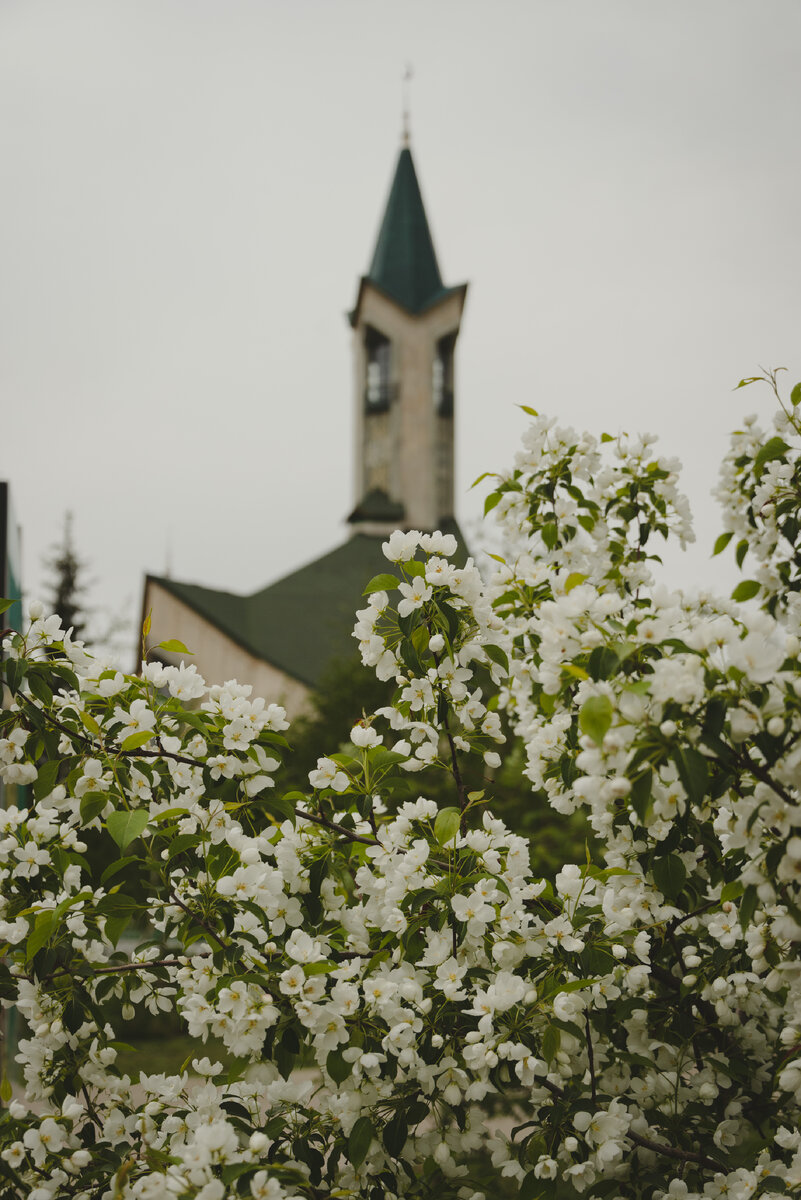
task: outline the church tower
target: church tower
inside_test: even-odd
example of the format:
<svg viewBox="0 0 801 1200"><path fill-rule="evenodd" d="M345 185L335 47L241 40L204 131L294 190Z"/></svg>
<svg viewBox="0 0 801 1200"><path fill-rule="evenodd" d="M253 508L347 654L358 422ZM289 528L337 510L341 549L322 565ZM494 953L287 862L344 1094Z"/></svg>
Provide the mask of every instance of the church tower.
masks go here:
<svg viewBox="0 0 801 1200"><path fill-rule="evenodd" d="M369 272L361 280L350 322L353 329L356 433L355 507L349 518L352 533L339 546L248 596L148 574L143 595L142 622L150 614L149 648L166 661L178 661L159 644L177 637L191 648L199 672L212 684L234 677L252 684L257 694L285 706L291 718L308 710L310 692L322 683L331 664L352 663L357 652L353 634L354 612L362 605L365 583L388 568L381 544L397 528L452 532L460 545L455 562L464 561L466 548L454 516L454 354L467 286L445 287L441 277L407 138L398 159Z"/></svg>
<svg viewBox="0 0 801 1200"><path fill-rule="evenodd" d="M468 285L446 287L442 281L411 152L405 139L397 164L369 271L360 281L355 307L348 317L353 330L355 397L355 507L349 518L353 533L385 536L397 527L432 530L454 520L454 352Z"/></svg>

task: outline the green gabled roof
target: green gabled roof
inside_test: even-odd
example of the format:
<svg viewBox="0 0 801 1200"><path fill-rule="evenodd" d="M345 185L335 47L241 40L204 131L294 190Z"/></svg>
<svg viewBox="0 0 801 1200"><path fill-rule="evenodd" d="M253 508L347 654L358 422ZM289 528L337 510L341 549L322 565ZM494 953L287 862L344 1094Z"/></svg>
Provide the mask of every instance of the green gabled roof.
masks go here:
<svg viewBox="0 0 801 1200"><path fill-rule="evenodd" d="M352 637L356 610L367 605L362 591L374 575L394 570L380 549L386 537L356 534L334 550L248 597L154 576L148 578L193 609L246 650L313 688L332 661L354 656L357 642ZM460 548L455 561L465 562L464 541L455 520L442 521L442 530L456 535Z"/></svg>
<svg viewBox="0 0 801 1200"><path fill-rule="evenodd" d="M416 313L450 290L443 285L410 150L403 147L400 154L370 268L366 278L409 312Z"/></svg>

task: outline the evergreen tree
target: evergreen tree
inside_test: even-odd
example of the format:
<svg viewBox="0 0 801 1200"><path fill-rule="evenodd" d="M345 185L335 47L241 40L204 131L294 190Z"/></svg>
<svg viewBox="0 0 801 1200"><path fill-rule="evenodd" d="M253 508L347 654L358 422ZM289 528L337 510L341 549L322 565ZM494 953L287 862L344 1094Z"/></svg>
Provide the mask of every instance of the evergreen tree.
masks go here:
<svg viewBox="0 0 801 1200"><path fill-rule="evenodd" d="M83 599L87 589L83 579L86 563L78 557L74 545L72 531L72 513L67 511L65 515L63 538L44 565L54 574L50 585L49 606L51 611L58 614L65 629L72 628L74 638L83 638L87 625L83 603Z"/></svg>

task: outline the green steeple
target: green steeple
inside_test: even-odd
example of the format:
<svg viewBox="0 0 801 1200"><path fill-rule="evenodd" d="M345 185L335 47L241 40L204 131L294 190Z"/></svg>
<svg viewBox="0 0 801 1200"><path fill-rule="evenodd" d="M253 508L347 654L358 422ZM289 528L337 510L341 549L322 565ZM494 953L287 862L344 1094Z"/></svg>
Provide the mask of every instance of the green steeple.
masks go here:
<svg viewBox="0 0 801 1200"><path fill-rule="evenodd" d="M446 291L441 277L410 150L404 146L400 153L370 268L366 278L409 312L418 313Z"/></svg>

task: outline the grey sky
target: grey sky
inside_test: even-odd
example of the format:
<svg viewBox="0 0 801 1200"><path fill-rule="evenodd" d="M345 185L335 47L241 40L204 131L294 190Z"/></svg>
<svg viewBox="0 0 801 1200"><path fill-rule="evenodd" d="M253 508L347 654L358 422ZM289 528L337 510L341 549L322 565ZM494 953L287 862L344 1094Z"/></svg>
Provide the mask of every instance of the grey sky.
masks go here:
<svg viewBox="0 0 801 1200"><path fill-rule="evenodd" d="M469 3L462 0L4 0L0 4L0 265L0 393L3 412L0 477L10 479L25 538L25 578L30 593L41 589L41 557L59 536L65 509L74 510L77 545L99 580L98 599L138 614L143 571L164 572L168 546L175 577L238 590L254 589L337 543L352 501L350 336L344 319L372 250L398 147L401 69L411 60L413 149L444 278L471 283L458 357L458 484L461 517L469 529L481 502L466 490L477 473L509 465L525 420L514 405L524 402L582 428L656 430L664 451L682 457L700 545L675 580L715 579L708 557L717 518L708 494L729 430L746 410L769 409L768 392L731 394L732 384L761 365L789 367L788 383L799 379L801 7L796 0L590 0Z"/></svg>

